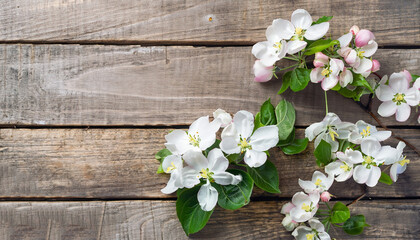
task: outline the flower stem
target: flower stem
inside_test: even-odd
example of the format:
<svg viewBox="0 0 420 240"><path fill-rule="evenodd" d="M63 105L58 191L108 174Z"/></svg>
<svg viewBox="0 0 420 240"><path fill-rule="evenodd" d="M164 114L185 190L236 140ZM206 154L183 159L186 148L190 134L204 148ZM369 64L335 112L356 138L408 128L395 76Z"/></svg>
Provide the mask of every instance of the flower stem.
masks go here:
<svg viewBox="0 0 420 240"><path fill-rule="evenodd" d="M292 68L297 66L300 64L295 64L290 66L289 66L285 68L279 69L279 71L280 71Z"/></svg>
<svg viewBox="0 0 420 240"><path fill-rule="evenodd" d="M284 57L282 58L295 61L299 61L300 60L293 55L290 55L294 57Z"/></svg>
<svg viewBox="0 0 420 240"><path fill-rule="evenodd" d="M329 210L330 212L331 210L331 208L327 202L324 202L324 203L327 207Z"/></svg>
<svg viewBox="0 0 420 240"><path fill-rule="evenodd" d="M324 91L325 95L325 102L326 116L328 113L328 106L327 95L327 91Z"/></svg>

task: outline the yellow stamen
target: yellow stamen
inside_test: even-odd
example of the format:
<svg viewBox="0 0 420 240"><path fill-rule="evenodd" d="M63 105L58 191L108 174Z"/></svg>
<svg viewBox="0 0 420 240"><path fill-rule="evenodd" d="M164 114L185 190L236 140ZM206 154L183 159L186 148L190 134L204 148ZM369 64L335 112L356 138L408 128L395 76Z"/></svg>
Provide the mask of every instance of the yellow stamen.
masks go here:
<svg viewBox="0 0 420 240"><path fill-rule="evenodd" d="M357 54L359 58L363 58L363 53L364 55L365 51L359 51Z"/></svg>
<svg viewBox="0 0 420 240"><path fill-rule="evenodd" d="M370 136L371 132L370 131L370 126L367 126L365 130L364 128L360 134L365 137Z"/></svg>
<svg viewBox="0 0 420 240"><path fill-rule="evenodd" d="M303 29L299 27L298 26L295 30L297 35L301 35L303 31Z"/></svg>
<svg viewBox="0 0 420 240"><path fill-rule="evenodd" d="M246 139L242 139L241 137L240 142L241 143L237 145L239 145L241 149L241 153L242 153L247 149L251 149L251 147L247 141Z"/></svg>
<svg viewBox="0 0 420 240"><path fill-rule="evenodd" d="M338 133L334 131L330 126L329 129L329 134L332 140L335 141L335 136L339 137L337 136L339 136Z"/></svg>
<svg viewBox="0 0 420 240"><path fill-rule="evenodd" d="M176 169L176 167L172 161L171 164L172 166L167 168L166 171L166 173L170 173L169 172Z"/></svg>
<svg viewBox="0 0 420 240"><path fill-rule="evenodd" d="M321 73L323 76L327 76L328 77L331 72L332 74L332 71L328 69L323 69Z"/></svg>
<svg viewBox="0 0 420 240"><path fill-rule="evenodd" d="M205 169L203 168L200 173L202 175L200 176L207 179L209 177L208 174L208 169Z"/></svg>
<svg viewBox="0 0 420 240"><path fill-rule="evenodd" d="M407 157L405 155L404 157L401 161L397 162L402 166L406 165L404 164L409 164L410 162L410 160L405 158Z"/></svg>
<svg viewBox="0 0 420 240"><path fill-rule="evenodd" d="M372 160L371 156L365 156L364 159L365 163L370 164L372 163L373 159Z"/></svg>
<svg viewBox="0 0 420 240"><path fill-rule="evenodd" d="M190 135L188 135L190 144L196 147L199 147L200 139L201 138L197 137L198 136L198 132L197 132L197 136L192 135L188 134Z"/></svg>
<svg viewBox="0 0 420 240"><path fill-rule="evenodd" d="M309 240L314 240L315 234L311 233L312 234L306 234L306 239Z"/></svg>
<svg viewBox="0 0 420 240"><path fill-rule="evenodd" d="M398 93L397 95L396 93L395 100L398 101L403 101L404 100L404 96L402 94Z"/></svg>
<svg viewBox="0 0 420 240"><path fill-rule="evenodd" d="M274 48L281 49L282 48L282 44L280 42L276 42L273 46Z"/></svg>
<svg viewBox="0 0 420 240"><path fill-rule="evenodd" d="M345 172L350 171L350 167L346 164L343 165L339 167L345 171Z"/></svg>
<svg viewBox="0 0 420 240"><path fill-rule="evenodd" d="M321 179L317 179L315 183L316 186L320 186L322 181Z"/></svg>
<svg viewBox="0 0 420 240"><path fill-rule="evenodd" d="M302 205L302 210L307 211L305 212L310 212L311 210L310 211L310 206L304 203Z"/></svg>

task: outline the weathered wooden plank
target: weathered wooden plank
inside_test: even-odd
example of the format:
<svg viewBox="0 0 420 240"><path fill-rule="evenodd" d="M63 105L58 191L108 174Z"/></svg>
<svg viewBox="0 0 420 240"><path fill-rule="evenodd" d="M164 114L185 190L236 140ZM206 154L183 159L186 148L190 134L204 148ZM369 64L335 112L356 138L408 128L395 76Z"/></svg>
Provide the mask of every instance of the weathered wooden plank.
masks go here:
<svg viewBox="0 0 420 240"><path fill-rule="evenodd" d="M270 96L275 103L282 98L276 94L281 85L280 80L262 84L253 82L252 66L254 61L250 47L205 48L183 47L162 47L75 45L0 45L0 75L3 79L0 85L0 124L77 125L175 125L189 124L199 116L211 114L216 108L221 107L232 113L244 109L256 113L260 105ZM289 91L281 96L294 103L298 116L297 125L306 126L323 118L325 114L323 92L319 85L310 83L304 91L296 93ZM420 72L418 61L419 49L390 50L381 48L375 57L381 61L383 73L390 73L405 68L415 73ZM329 95L330 111L338 114L345 120L354 122L361 118L368 122L375 123L373 119L351 100L332 91ZM397 123L394 118L382 119L385 124L398 125L417 125L417 117L413 113L411 119L404 123Z"/></svg>
<svg viewBox="0 0 420 240"><path fill-rule="evenodd" d="M176 216L174 201L113 201L109 202L0 202L0 217L2 223L0 227L0 237L5 240L20 239L124 239L187 239ZM282 216L279 212L285 202L267 201L253 202L238 211L229 211L217 208L206 227L200 232L191 236L192 238L211 239L292 239L291 235L281 225ZM334 229L329 233L338 239L416 239L420 233L418 226L420 222L420 201L416 200L399 201L391 200L379 200L377 201L362 201L351 207L352 213L366 215L366 220L372 227L366 228L364 234L359 236L346 235L341 229Z"/></svg>
<svg viewBox="0 0 420 240"><path fill-rule="evenodd" d="M419 45L419 39L420 19L417 13L420 7L420 2L407 0L401 1L386 0L364 1L360 0L354 1L312 1L308 0L296 1L277 1L273 0L263 1L252 0L242 1L202 1L198 0L190 1L178 0L174 1L132 0L122 2L117 0L105 1L73 1L45 0L41 1L21 0L8 0L3 2L0 12L0 40L9 41L35 41L97 40L110 41L159 41L174 42L178 41L189 42L197 41L204 42L232 42L249 44L265 39L265 30L271 23L273 19L279 18L290 19L291 14L295 9L302 8L307 9L312 15L314 19L325 15L334 17L331 22L331 32L333 37L339 37L353 25L373 30L380 45Z"/></svg>
<svg viewBox="0 0 420 240"><path fill-rule="evenodd" d="M158 164L153 155L164 147L164 136L169 130L161 129L11 129L0 129L0 198L6 199L11 198L105 198L109 199L128 198L173 198L175 195L165 195L160 192L168 180L168 176L155 174ZM310 179L316 167L312 145L304 153L294 156L286 156L276 149L270 151L271 159L276 165L280 173L280 187L282 195L264 194L257 190L253 196L290 197L300 189L297 178ZM369 189L368 196L373 197L416 197L420 196L419 158L414 152L407 148L408 159L413 160L407 170L399 179L397 183L390 186L379 183L375 188ZM352 180L342 183L335 183L330 191L336 196L342 198L356 198L363 193L362 186L357 184ZM419 130L399 130L396 134L402 136L420 149ZM397 140L388 141L392 146L396 146ZM303 130L298 130L297 134L302 138Z"/></svg>

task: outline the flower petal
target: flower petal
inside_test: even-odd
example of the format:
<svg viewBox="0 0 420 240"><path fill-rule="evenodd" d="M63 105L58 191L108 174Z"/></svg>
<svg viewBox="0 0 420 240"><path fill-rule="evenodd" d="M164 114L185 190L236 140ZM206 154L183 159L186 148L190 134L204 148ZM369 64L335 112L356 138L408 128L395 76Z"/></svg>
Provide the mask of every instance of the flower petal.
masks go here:
<svg viewBox="0 0 420 240"><path fill-rule="evenodd" d="M401 105L397 105L396 114L396 120L399 122L405 122L409 117L411 112L411 108L408 104L404 103L399 104Z"/></svg>
<svg viewBox="0 0 420 240"><path fill-rule="evenodd" d="M387 117L391 116L396 113L397 109L397 105L391 100L392 101L386 101L381 104L378 109L378 114L383 117Z"/></svg>
<svg viewBox="0 0 420 240"><path fill-rule="evenodd" d="M179 187L175 186L176 177L178 176L171 174L171 176L166 186L162 189L161 190L162 193L167 194L171 194L178 190L178 188Z"/></svg>
<svg viewBox="0 0 420 240"><path fill-rule="evenodd" d="M405 95L404 99L406 100L407 104L411 106L415 106L419 104L420 96L420 94L419 90L414 87L410 87L405 93Z"/></svg>
<svg viewBox="0 0 420 240"><path fill-rule="evenodd" d="M215 172L213 176L213 178L215 181L217 183L221 185L236 185L243 180L241 175L234 175L228 172Z"/></svg>
<svg viewBox="0 0 420 240"><path fill-rule="evenodd" d="M309 40L317 40L321 38L328 32L329 28L329 22L323 22L325 23L316 24L309 27L306 31L304 35L305 38Z"/></svg>
<svg viewBox="0 0 420 240"><path fill-rule="evenodd" d="M368 139L363 140L361 144L361 149L363 153L369 156L375 157L379 152L381 149L381 144L376 139L370 138L366 138Z"/></svg>
<svg viewBox="0 0 420 240"><path fill-rule="evenodd" d="M193 148L193 146L189 144L188 136L187 135L185 131L177 129L166 135L165 138L167 142L165 145L168 149L169 150L175 155L179 154L180 155Z"/></svg>
<svg viewBox="0 0 420 240"><path fill-rule="evenodd" d="M184 161L191 167L195 169L197 171L201 171L201 169L206 168L208 168L209 163L208 162L207 158L203 155L201 151L192 150L188 150L183 156Z"/></svg>
<svg viewBox="0 0 420 240"><path fill-rule="evenodd" d="M306 181L299 179L298 180L299 186L307 193L311 193L316 190L316 185L311 181Z"/></svg>
<svg viewBox="0 0 420 240"><path fill-rule="evenodd" d="M302 50L306 47L307 43L304 41L295 40L293 41L289 41L287 45L288 49L287 53L292 55Z"/></svg>
<svg viewBox="0 0 420 240"><path fill-rule="evenodd" d="M253 150L260 151L266 151L273 147L277 144L279 140L278 133L278 127L274 125L269 125L271 126L266 126L258 128L253 134L250 138L249 144L251 145Z"/></svg>
<svg viewBox="0 0 420 240"><path fill-rule="evenodd" d="M321 86L324 91L327 91L332 88L336 86L338 82L338 77L334 75L330 75L330 76L326 78L322 81Z"/></svg>
<svg viewBox="0 0 420 240"><path fill-rule="evenodd" d="M390 86L381 84L376 90L376 94L379 100L385 102L383 101L388 101L392 100L395 94L396 94Z"/></svg>
<svg viewBox="0 0 420 240"><path fill-rule="evenodd" d="M352 39L353 35L350 32L340 37L338 40L340 43L340 47L342 48L347 47L350 43Z"/></svg>
<svg viewBox="0 0 420 240"><path fill-rule="evenodd" d="M371 170L372 169L367 169L366 167L362 165L357 165L354 170L353 177L356 182L360 184L364 184L368 180Z"/></svg>
<svg viewBox="0 0 420 240"><path fill-rule="evenodd" d="M370 41L372 42L368 44L367 45L362 47L361 50L362 51L364 51L363 56L366 57L370 57L376 52L378 48L378 44L374 41Z"/></svg>
<svg viewBox="0 0 420 240"><path fill-rule="evenodd" d="M340 86L342 87L346 87L348 84L353 82L353 76L351 71L347 70L347 68L344 68L339 77Z"/></svg>
<svg viewBox="0 0 420 240"><path fill-rule="evenodd" d="M409 87L408 83L403 73L392 73L389 79L389 86L393 89L395 93L405 93Z"/></svg>
<svg viewBox="0 0 420 240"><path fill-rule="evenodd" d="M207 183L201 186L200 190L198 191L197 198L201 208L204 211L211 211L216 205L218 198L218 194L217 190L213 187L211 185L209 181L207 181Z"/></svg>
<svg viewBox="0 0 420 240"><path fill-rule="evenodd" d="M290 210L294 208L295 207L296 207L295 205L290 202L287 203L283 205L281 210L281 214L286 214L290 213Z"/></svg>
<svg viewBox="0 0 420 240"><path fill-rule="evenodd" d="M370 187L372 187L376 186L381 175L381 171L379 167L376 167L372 166L371 172L366 182L366 185Z"/></svg>
<svg viewBox="0 0 420 240"><path fill-rule="evenodd" d="M200 183L199 176L200 172L195 169L191 167L188 166L182 169L182 185L187 188L191 188Z"/></svg>
<svg viewBox="0 0 420 240"><path fill-rule="evenodd" d="M207 156L208 162L209 162L208 167L211 172L225 172L228 167L229 163L228 159L226 158L220 149L216 148L215 148L208 153L208 158Z"/></svg>
<svg viewBox="0 0 420 240"><path fill-rule="evenodd" d="M390 137L392 133L391 131L379 131L371 133L371 136L375 138L379 141L384 141Z"/></svg>
<svg viewBox="0 0 420 240"><path fill-rule="evenodd" d="M254 128L254 118L253 114L247 111L241 110L236 113L233 119L233 122L235 125L236 130L238 133L242 138L246 138L250 137Z"/></svg>
<svg viewBox="0 0 420 240"><path fill-rule="evenodd" d="M239 140L234 137L226 137L224 138L223 138L220 144L220 147L222 151L228 154L233 154L240 153L240 151Z"/></svg>
<svg viewBox="0 0 420 240"><path fill-rule="evenodd" d="M306 10L302 9L298 9L293 12L291 17L291 21L295 28L308 29L311 25L313 21L312 22L312 18L310 15Z"/></svg>
<svg viewBox="0 0 420 240"><path fill-rule="evenodd" d="M245 154L244 160L247 165L251 167L259 167L265 163L267 159L267 156L265 152L258 151L254 150L247 150Z"/></svg>
<svg viewBox="0 0 420 240"><path fill-rule="evenodd" d="M279 40L284 39L288 40L293 36L295 32L295 28L291 22L283 19L274 19L272 23L270 31L267 27L266 35L267 39L273 43L277 42L272 40L274 39L278 39L275 37L279 37L281 39Z"/></svg>
<svg viewBox="0 0 420 240"><path fill-rule="evenodd" d="M325 126L324 122L317 122L319 123L314 123L310 125L310 126L305 129L305 137L306 137L311 141L324 130Z"/></svg>
<svg viewBox="0 0 420 240"><path fill-rule="evenodd" d="M176 169L169 170L168 172L167 170L173 168L174 165L177 170L177 168L182 168L182 160L180 156L178 155L169 155L164 159L162 163L162 167L165 172L165 173L169 173Z"/></svg>
<svg viewBox="0 0 420 240"><path fill-rule="evenodd" d="M268 48L272 46L271 45L268 41L265 41L261 42L257 42L257 43L253 45L252 50L252 54L258 59L260 59L264 57L268 54Z"/></svg>
<svg viewBox="0 0 420 240"><path fill-rule="evenodd" d="M362 58L361 60L360 58L360 62L359 66L355 67L354 70L355 73L364 74L367 72L371 72L370 71L372 68L372 62L371 60L366 58Z"/></svg>
<svg viewBox="0 0 420 240"><path fill-rule="evenodd" d="M318 83L324 79L324 76L322 74L323 68L319 67L312 69L310 74L310 78L311 82L316 83Z"/></svg>

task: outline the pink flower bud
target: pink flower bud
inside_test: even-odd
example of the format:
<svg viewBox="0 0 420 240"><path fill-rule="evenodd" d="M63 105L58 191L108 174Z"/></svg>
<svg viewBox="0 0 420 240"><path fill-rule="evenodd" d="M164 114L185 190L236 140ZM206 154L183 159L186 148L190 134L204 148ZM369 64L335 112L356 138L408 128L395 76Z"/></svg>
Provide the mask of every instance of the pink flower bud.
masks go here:
<svg viewBox="0 0 420 240"><path fill-rule="evenodd" d="M315 54L315 58L313 62L314 66L317 67L322 67L327 64L328 64L329 60L329 57L322 53L323 52L318 52L316 53Z"/></svg>
<svg viewBox="0 0 420 240"><path fill-rule="evenodd" d="M255 76L254 81L259 82L266 82L271 80L273 76L274 66L267 67L263 65L260 61L261 60L256 60L254 66L253 65L254 74Z"/></svg>
<svg viewBox="0 0 420 240"><path fill-rule="evenodd" d="M326 191L322 193L320 197L322 202L329 202L331 198L331 194L328 192Z"/></svg>
<svg viewBox="0 0 420 240"><path fill-rule="evenodd" d="M356 46L360 48L361 47L366 46L371 40L375 39L375 38L372 32L368 30L364 29L362 29L356 34L355 41Z"/></svg>
<svg viewBox="0 0 420 240"><path fill-rule="evenodd" d="M372 59L372 65L371 72L375 72L379 70L380 70L380 65L379 60L378 62L375 58L373 61Z"/></svg>
<svg viewBox="0 0 420 240"><path fill-rule="evenodd" d="M402 72L409 84L411 83L412 79L412 77L410 73L406 70L405 70Z"/></svg>
<svg viewBox="0 0 420 240"><path fill-rule="evenodd" d="M354 35L356 35L360 30L358 26L355 25L351 27L349 32L350 32Z"/></svg>

